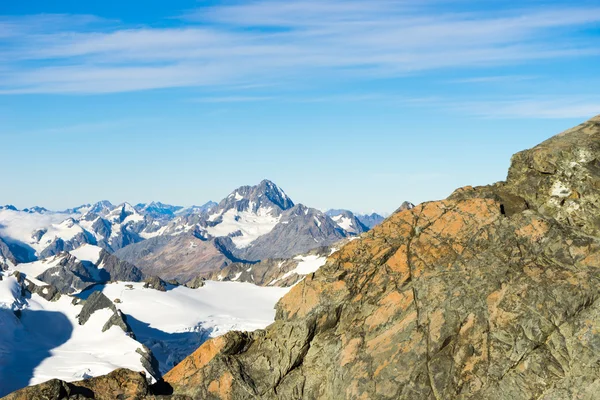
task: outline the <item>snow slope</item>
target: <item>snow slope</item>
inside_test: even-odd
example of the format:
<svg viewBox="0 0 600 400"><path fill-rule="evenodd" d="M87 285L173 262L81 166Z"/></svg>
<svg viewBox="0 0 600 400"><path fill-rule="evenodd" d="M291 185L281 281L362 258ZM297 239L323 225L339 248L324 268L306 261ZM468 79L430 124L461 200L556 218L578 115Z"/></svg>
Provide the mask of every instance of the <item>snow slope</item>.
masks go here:
<svg viewBox="0 0 600 400"><path fill-rule="evenodd" d="M35 278L44 273L48 269L58 266L61 261L62 261L62 257L49 257L41 260L29 263L22 263L15 266L10 270L15 270L23 273L29 278Z"/></svg>
<svg viewBox="0 0 600 400"><path fill-rule="evenodd" d="M222 214L222 222L215 226L207 227L206 230L209 234L216 237L227 236L238 231L242 234L232 237L233 243L239 248L247 247L251 243L259 237L272 231L274 227L279 223L280 216L272 216L272 208L260 208L256 213L249 211L239 211L231 209ZM214 214L211 218L216 218Z"/></svg>
<svg viewBox="0 0 600 400"><path fill-rule="evenodd" d="M93 245L88 244L84 244L78 248L70 251L70 255L71 254L81 261L88 261L93 264L97 264L100 258L100 254L102 250L100 247Z"/></svg>
<svg viewBox="0 0 600 400"><path fill-rule="evenodd" d="M289 291L289 288L261 287L248 283L207 281L204 287L192 289L182 286L170 286L168 291L162 292L142 287L144 283L131 283L119 282L97 286L83 292L80 297L86 298L93 290L100 290L111 300L119 299L118 307L127 316L127 320L138 340L148 346L159 362L160 372L164 373L192 352L209 337L219 336L231 330L249 331L264 328L274 321L275 313L274 307L278 300Z"/></svg>
<svg viewBox="0 0 600 400"><path fill-rule="evenodd" d="M103 326L113 314L109 309L95 311L84 325L79 325L76 317L80 312L83 305L73 305L71 296L62 296L57 302L51 302L34 293L30 298L21 297L20 286L15 277L4 274L0 284L0 396L28 385L40 383L53 378L57 378L67 381L79 380L86 377L102 375L121 367L148 373L142 365L140 355L135 350L142 348L140 343L128 336L121 328L114 326L102 333Z"/></svg>

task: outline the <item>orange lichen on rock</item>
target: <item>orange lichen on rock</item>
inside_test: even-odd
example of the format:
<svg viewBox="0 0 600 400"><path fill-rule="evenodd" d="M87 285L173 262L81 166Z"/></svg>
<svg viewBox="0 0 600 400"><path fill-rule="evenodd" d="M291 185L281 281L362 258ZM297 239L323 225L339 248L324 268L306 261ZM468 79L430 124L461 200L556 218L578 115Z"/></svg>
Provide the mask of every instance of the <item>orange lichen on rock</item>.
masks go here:
<svg viewBox="0 0 600 400"><path fill-rule="evenodd" d="M172 384L189 384L198 383L197 380L200 376L196 372L206 366L226 345L226 336L221 336L214 339L209 340L202 345L197 350L167 373L164 377L165 381Z"/></svg>
<svg viewBox="0 0 600 400"><path fill-rule="evenodd" d="M398 343L393 340L400 333L406 330L413 324L416 326L417 318L417 311L411 311L403 318L374 338L367 341L367 347L371 354L375 355L383 353L393 349Z"/></svg>
<svg viewBox="0 0 600 400"><path fill-rule="evenodd" d="M406 244L402 244L398 250L387 260L386 265L393 271L401 274L401 279L396 283L400 284L410 276L410 268L408 262L408 254L407 252L408 248Z"/></svg>
<svg viewBox="0 0 600 400"><path fill-rule="evenodd" d="M212 394L218 397L219 399L228 400L232 399L231 392L233 381L233 377L230 372L226 371L218 380L212 380L208 386L208 391Z"/></svg>
<svg viewBox="0 0 600 400"><path fill-rule="evenodd" d="M364 322L371 328L385 323L389 321L391 317L400 312L404 312L414 301L414 295L412 290L408 290L401 293L397 291L393 291L386 295L379 303L380 307L375 310Z"/></svg>
<svg viewBox="0 0 600 400"><path fill-rule="evenodd" d="M342 349L340 355L340 365L343 366L354 361L357 357L357 353L362 343L362 338L354 338L348 341L346 335L342 335Z"/></svg>
<svg viewBox="0 0 600 400"><path fill-rule="evenodd" d="M516 231L517 236L529 239L536 242L542 239L546 234L549 230L549 226L547 222L542 219L536 218L531 220L529 224L519 228Z"/></svg>

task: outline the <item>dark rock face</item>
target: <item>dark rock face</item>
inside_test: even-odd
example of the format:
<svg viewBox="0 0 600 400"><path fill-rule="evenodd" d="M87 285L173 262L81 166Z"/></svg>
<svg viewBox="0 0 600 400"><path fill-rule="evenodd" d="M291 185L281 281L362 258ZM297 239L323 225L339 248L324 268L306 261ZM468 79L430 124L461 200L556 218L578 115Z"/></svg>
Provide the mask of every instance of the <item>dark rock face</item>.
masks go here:
<svg viewBox="0 0 600 400"><path fill-rule="evenodd" d="M97 264L102 266L102 268L108 275L110 280L113 281L140 282L145 278L144 273L134 265L126 261L120 259L116 256L104 250L102 250Z"/></svg>
<svg viewBox="0 0 600 400"><path fill-rule="evenodd" d="M18 271L13 274L21 286L21 291L27 291L31 293L35 293L41 296L46 300L50 301L54 301L58 300L61 296L60 291L54 286L50 284L46 284L39 286L34 283L30 280L25 277L25 275Z"/></svg>
<svg viewBox="0 0 600 400"><path fill-rule="evenodd" d="M60 258L58 265L48 269L38 276L38 279L53 285L63 294L70 294L78 290L82 290L93 284L111 281L119 281L138 282L144 279L144 274L135 266L101 249L100 257L96 266L88 261L80 261L75 257L68 253L59 253L54 260Z"/></svg>
<svg viewBox="0 0 600 400"><path fill-rule="evenodd" d="M69 294L78 290L82 290L98 281L92 272L92 268L87 268L84 264L73 256L67 253L62 253L56 256L62 258L58 265L48 269L41 274L37 278L56 287L62 294Z"/></svg>
<svg viewBox="0 0 600 400"><path fill-rule="evenodd" d="M105 296L102 292L94 291L83 303L83 307L78 317L78 321L80 325L84 325L89 319L94 312L103 309L108 309L112 311L113 315L104 326L102 330L103 332L115 325L120 327L125 333L131 333L131 329L127 324L123 316L116 308L112 301Z"/></svg>
<svg viewBox="0 0 600 400"><path fill-rule="evenodd" d="M18 263L15 256L12 253L8 245L0 238L0 269L4 266L8 266L8 262L13 263L11 264L15 265Z"/></svg>

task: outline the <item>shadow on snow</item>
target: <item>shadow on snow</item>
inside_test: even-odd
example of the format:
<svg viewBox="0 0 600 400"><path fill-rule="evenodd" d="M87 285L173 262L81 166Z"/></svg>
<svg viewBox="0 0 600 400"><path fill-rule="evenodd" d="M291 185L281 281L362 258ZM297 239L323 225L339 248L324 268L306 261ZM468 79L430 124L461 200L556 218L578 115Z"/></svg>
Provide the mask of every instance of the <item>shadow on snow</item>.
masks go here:
<svg viewBox="0 0 600 400"><path fill-rule="evenodd" d="M72 335L73 327L71 323L63 313L46 311L30 310L26 309L21 311L14 312L3 308L0 312L0 334L2 335L0 347L0 397L27 386L32 377L36 368L47 358L51 356L51 350L67 342Z"/></svg>

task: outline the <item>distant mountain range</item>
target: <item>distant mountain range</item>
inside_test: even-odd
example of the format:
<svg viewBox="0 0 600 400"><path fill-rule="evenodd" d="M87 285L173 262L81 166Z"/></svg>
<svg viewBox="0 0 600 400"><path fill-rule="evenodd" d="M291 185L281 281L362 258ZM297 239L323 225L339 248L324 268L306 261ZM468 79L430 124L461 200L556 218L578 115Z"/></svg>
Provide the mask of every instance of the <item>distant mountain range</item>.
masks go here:
<svg viewBox="0 0 600 400"><path fill-rule="evenodd" d="M208 202L200 206L184 207L155 202L132 205L128 203L114 205L106 200L58 212L38 206L20 210L13 206L0 206L0 263L6 266L48 258L76 249L85 244L97 246L140 269L146 275L159 275L166 279L190 280L202 273L218 270L234 262L253 263L268 259L285 259L359 235L383 220L381 215L355 215L347 210L332 210L325 212L293 202L282 189L269 180L264 180L257 185L239 187L218 203Z"/></svg>

